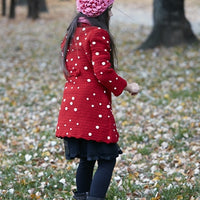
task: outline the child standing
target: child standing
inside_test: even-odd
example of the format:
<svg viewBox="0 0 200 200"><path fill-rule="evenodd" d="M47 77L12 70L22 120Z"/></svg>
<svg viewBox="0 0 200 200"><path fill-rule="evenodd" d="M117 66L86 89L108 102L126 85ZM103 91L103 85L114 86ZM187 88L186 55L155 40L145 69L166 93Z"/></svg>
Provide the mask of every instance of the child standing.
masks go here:
<svg viewBox="0 0 200 200"><path fill-rule="evenodd" d="M112 113L111 98L111 93L118 96L125 90L134 95L138 93L139 87L137 83L133 83L129 84L115 72L114 67L115 46L109 31L109 21L112 14L111 10L114 0L76 0L78 13L71 23L67 30L67 34L64 39L61 45L63 65L63 70L66 80L56 131L56 136L64 139L65 151L66 159L80 158L80 162L77 170L76 177L77 192L74 195L74 199L81 200L104 200L108 189L116 161L116 157L122 152L117 144L119 136L116 127L115 121ZM93 175L95 162L99 164L94 176Z"/></svg>

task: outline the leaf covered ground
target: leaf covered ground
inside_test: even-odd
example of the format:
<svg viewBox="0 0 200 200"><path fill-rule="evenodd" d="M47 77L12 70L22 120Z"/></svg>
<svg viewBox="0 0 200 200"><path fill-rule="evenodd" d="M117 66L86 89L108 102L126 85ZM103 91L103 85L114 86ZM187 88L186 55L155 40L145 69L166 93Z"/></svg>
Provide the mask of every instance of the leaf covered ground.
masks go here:
<svg viewBox="0 0 200 200"><path fill-rule="evenodd" d="M112 200L192 200L198 200L200 196L200 97L199 89L200 81L200 53L199 46L182 46L171 48L158 48L146 51L134 51L150 32L150 28L137 25L126 25L115 22L112 26L112 32L116 40L119 60L118 73L128 80L138 82L142 88L141 92L137 97L133 97L126 93L117 98L113 97L113 110L121 137L119 143L124 153L118 159L107 199ZM0 199L15 199L19 200L36 199L63 200L72 198L72 191L75 187L74 175L78 161L68 162L64 159L63 145L60 139L55 138L55 130L64 82L64 78L60 71L58 58L59 52L59 45L67 26L74 12L74 2L58 2L50 1L49 8L51 13L42 15L40 20L35 21L27 20L25 8L17 8L17 19L11 20L0 17L0 36L1 40L0 57L0 179ZM200 33L195 34L200 38Z"/></svg>

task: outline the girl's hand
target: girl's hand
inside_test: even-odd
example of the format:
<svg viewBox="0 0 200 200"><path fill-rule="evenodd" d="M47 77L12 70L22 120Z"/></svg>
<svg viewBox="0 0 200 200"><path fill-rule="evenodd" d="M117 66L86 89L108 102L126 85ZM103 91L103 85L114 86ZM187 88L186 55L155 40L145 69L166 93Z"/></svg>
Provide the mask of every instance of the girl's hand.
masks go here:
<svg viewBox="0 0 200 200"><path fill-rule="evenodd" d="M137 95L140 89L139 85L136 83L129 83L131 84L128 83L125 89L127 91L132 95Z"/></svg>

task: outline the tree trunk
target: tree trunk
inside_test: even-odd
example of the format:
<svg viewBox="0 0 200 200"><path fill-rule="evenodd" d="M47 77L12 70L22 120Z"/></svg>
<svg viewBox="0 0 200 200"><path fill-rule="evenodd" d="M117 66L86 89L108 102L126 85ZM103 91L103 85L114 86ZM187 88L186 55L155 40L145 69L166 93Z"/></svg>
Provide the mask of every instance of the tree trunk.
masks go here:
<svg viewBox="0 0 200 200"><path fill-rule="evenodd" d="M32 13L31 4L31 0L27 0L28 6L27 4L28 8L28 12L27 17L30 18L31 18L32 14L31 11Z"/></svg>
<svg viewBox="0 0 200 200"><path fill-rule="evenodd" d="M11 0L10 3L10 13L9 18L14 19L15 17L15 12L16 0Z"/></svg>
<svg viewBox="0 0 200 200"><path fill-rule="evenodd" d="M40 12L48 12L47 3L46 5L46 0L40 0L40 10L39 8Z"/></svg>
<svg viewBox="0 0 200 200"><path fill-rule="evenodd" d="M40 0L33 0L35 1L31 0L34 2L33 5L33 9L32 18L35 19L39 18L39 6Z"/></svg>
<svg viewBox="0 0 200 200"><path fill-rule="evenodd" d="M154 24L153 29L151 33L144 43L139 47L139 49L143 49L154 48L154 47L162 45L168 47L177 45L185 43L190 43L197 42L198 40L194 34L191 28L190 22L186 19L185 15L184 6L184 0L154 0L153 5L154 8L153 13L153 18Z"/></svg>
<svg viewBox="0 0 200 200"><path fill-rule="evenodd" d="M27 4L27 0L18 0L17 3L17 5L23 6Z"/></svg>
<svg viewBox="0 0 200 200"><path fill-rule="evenodd" d="M35 20L35 19L39 18L39 6L40 0L28 0L28 18L31 18Z"/></svg>
<svg viewBox="0 0 200 200"><path fill-rule="evenodd" d="M6 0L2 0L2 16L6 16Z"/></svg>

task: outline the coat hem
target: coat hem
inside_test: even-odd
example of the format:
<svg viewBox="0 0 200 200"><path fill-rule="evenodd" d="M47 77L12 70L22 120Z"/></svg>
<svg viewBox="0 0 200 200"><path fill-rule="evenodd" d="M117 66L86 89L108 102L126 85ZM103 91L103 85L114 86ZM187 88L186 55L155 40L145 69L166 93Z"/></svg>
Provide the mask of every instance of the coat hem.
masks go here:
<svg viewBox="0 0 200 200"><path fill-rule="evenodd" d="M118 138L117 140L111 140L110 142L107 140L103 140L99 139L95 140L96 139L90 139L85 137L81 137L71 136L72 137L66 136L60 136L56 135L56 137L61 139L68 138L85 139L83 140L91 141L100 142L108 144L112 144L113 143L114 144L118 142Z"/></svg>

